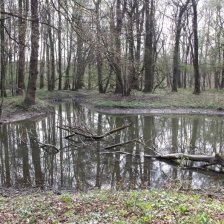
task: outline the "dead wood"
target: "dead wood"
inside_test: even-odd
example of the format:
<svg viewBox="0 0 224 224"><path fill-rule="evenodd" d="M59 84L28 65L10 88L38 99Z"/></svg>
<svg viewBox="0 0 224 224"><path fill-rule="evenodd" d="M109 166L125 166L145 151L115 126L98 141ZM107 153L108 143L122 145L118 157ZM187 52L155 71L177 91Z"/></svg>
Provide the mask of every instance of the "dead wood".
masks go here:
<svg viewBox="0 0 224 224"><path fill-rule="evenodd" d="M212 165L216 164L220 164L220 165L224 166L224 156L222 156L219 154L218 153L213 156L203 155L190 155L182 153L175 153L173 154L163 155L155 156L155 158L159 159L176 160L180 160L178 159L184 160L188 160L198 162L206 162Z"/></svg>
<svg viewBox="0 0 224 224"><path fill-rule="evenodd" d="M144 155L145 158L162 160L164 161L175 162L175 163L179 160L186 160L196 162L201 162L208 163L194 168L205 168L209 166L215 165L219 165L224 166L224 156L223 156L218 153L213 156L205 155L192 155L181 153L173 153L175 154L160 155L162 154L150 155ZM132 142L140 142L137 140L133 140L129 141L112 145L104 148L105 149L109 150L113 148L118 146L122 146L126 144L128 144ZM137 157L141 156L138 154L134 154L123 151L115 151L113 152L102 152L103 154L116 153L129 155Z"/></svg>
<svg viewBox="0 0 224 224"><path fill-rule="evenodd" d="M91 133L88 131L78 128L66 126L60 127L61 126L57 126L57 128L71 132L72 133L64 138L67 139L68 139L76 135L82 136L83 137L87 139L98 140L100 140L110 135L127 128L131 126L131 124L127 124L117 128L111 130L111 131L104 133L106 134L100 135L95 135Z"/></svg>
<svg viewBox="0 0 224 224"><path fill-rule="evenodd" d="M39 147L45 150L50 149L50 148L54 149L55 152L53 153L58 153L60 151L55 145L42 143L41 142L37 142L42 146Z"/></svg>
<svg viewBox="0 0 224 224"><path fill-rule="evenodd" d="M132 140L130 140L125 142L121 142L116 144L105 147L104 150L108 150L114 148L126 145L131 143L136 142L136 139Z"/></svg>

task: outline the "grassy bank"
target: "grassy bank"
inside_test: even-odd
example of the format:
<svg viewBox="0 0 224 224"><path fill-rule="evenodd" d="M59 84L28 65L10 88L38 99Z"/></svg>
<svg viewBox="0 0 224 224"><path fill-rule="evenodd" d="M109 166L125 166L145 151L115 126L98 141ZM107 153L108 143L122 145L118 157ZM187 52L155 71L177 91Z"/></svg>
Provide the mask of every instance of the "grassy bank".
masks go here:
<svg viewBox="0 0 224 224"><path fill-rule="evenodd" d="M36 194L10 197L6 198L0 197L0 220L4 223L91 223L107 223L120 224L131 223L135 224L154 223L224 223L224 200L215 198L210 195L204 195L192 193L185 193L160 190L143 191L120 192L100 191L93 191L87 194L69 194L55 195L51 193L45 194Z"/></svg>
<svg viewBox="0 0 224 224"><path fill-rule="evenodd" d="M77 98L86 103L91 104L97 107L116 108L188 108L211 109L224 108L224 91L216 91L212 90L203 92L199 95L192 94L192 89L186 90L180 90L176 93L164 90L159 90L154 94L144 93L140 91L132 91L131 95L126 97L122 97L121 94L115 94L111 92L104 94L100 94L95 90L64 91L56 91L52 92L44 91L37 91L37 97L44 100L49 99L53 99L57 100L62 99L68 99Z"/></svg>
<svg viewBox="0 0 224 224"><path fill-rule="evenodd" d="M37 114L46 113L50 107L50 102L54 101L77 100L80 102L100 108L108 108L106 109L114 108L133 109L131 108L140 109L150 109L154 108L161 109L188 109L186 108L195 109L210 109L214 110L214 115L216 110L222 113L224 110L224 91L209 91L203 92L199 95L193 95L191 90L181 90L177 93L168 92L164 90L159 90L154 94L146 94L139 91L133 91L131 95L127 97L123 97L119 94L115 94L111 92L104 94L99 94L96 90L62 91L54 91L50 92L46 90L38 90L36 93L36 105L32 106L28 108L23 104L24 97L8 97L4 99L2 110L2 114L1 121L12 121L19 120L20 116L15 117L11 120L8 118L17 115L24 114L23 119L25 119L28 112L29 114L28 118L32 117L32 112L34 115Z"/></svg>
<svg viewBox="0 0 224 224"><path fill-rule="evenodd" d="M213 91L209 91L203 92L199 95L194 95L191 90L181 90L177 93L173 93L169 91L161 90L154 94L143 93L138 91L132 92L132 95L127 97L122 97L119 95L111 93L104 94L100 94L92 92L89 93L84 91L80 91L81 95L85 97L87 102L91 103L99 107L126 108L192 108L207 109L211 109L224 108L224 92L222 91L217 92Z"/></svg>
<svg viewBox="0 0 224 224"><path fill-rule="evenodd" d="M191 90L181 90L177 93L173 93L169 91L161 90L154 94L150 94L137 91L133 91L131 95L123 98L120 94L115 94L111 92L104 94L100 94L95 90L64 91L54 91L50 92L46 90L39 90L36 92L37 102L36 108L46 106L46 101L52 100L57 101L71 99L80 99L82 102L89 103L97 107L102 107L115 108L113 107L122 108L120 107L127 108L192 108L211 109L224 108L224 91L207 91L203 92L199 95L194 95ZM5 107L13 108L18 107L22 107L23 97L9 97L4 100Z"/></svg>

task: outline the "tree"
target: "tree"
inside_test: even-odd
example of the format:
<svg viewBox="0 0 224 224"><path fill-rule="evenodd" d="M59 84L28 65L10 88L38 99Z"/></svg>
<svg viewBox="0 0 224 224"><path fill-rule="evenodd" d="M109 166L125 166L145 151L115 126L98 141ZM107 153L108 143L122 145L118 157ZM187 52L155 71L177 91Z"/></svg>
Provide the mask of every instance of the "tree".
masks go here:
<svg viewBox="0 0 224 224"><path fill-rule="evenodd" d="M96 22L96 61L97 65L98 81L98 85L99 93L103 93L104 92L102 76L103 62L103 60L101 52L101 46L100 48L101 43L100 39L101 31L100 19L99 10L100 8L101 0L93 0L95 6Z"/></svg>
<svg viewBox="0 0 224 224"><path fill-rule="evenodd" d="M19 22L18 29L19 27L18 33L19 33L18 37L19 43L19 50L18 69L18 82L17 89L16 91L17 95L23 95L23 91L25 90L25 80L24 82L25 74L25 47L26 29L27 31L26 24L26 20L28 12L28 0L24 1L22 0L18 0L19 9L19 13L20 17L18 22Z"/></svg>
<svg viewBox="0 0 224 224"><path fill-rule="evenodd" d="M31 105L35 104L36 84L37 77L38 73L38 59L39 39L39 26L38 7L38 0L31 0L31 46L30 65L29 75L28 84L26 95L24 103L27 105Z"/></svg>
<svg viewBox="0 0 224 224"><path fill-rule="evenodd" d="M196 0L192 0L193 14L193 27L194 45L194 56L193 60L194 74L194 94L200 94L200 75L199 71L198 54L198 28L197 11L197 5Z"/></svg>
<svg viewBox="0 0 224 224"><path fill-rule="evenodd" d="M55 88L55 75L56 77L55 70L55 49L54 38L54 34L52 30L51 24L52 16L50 7L49 2L48 0L45 2L47 3L48 11L48 35L50 51L50 65L49 63L50 70L50 74L48 76L48 89L49 91L53 91ZM60 49L59 50L60 52Z"/></svg>
<svg viewBox="0 0 224 224"><path fill-rule="evenodd" d="M116 25L114 25L115 44L115 51L114 55L115 59L113 65L116 76L116 84L115 93L122 93L124 88L123 85L122 79L121 60L121 34L123 22L123 18L125 13L126 7L127 6L123 5L123 11L122 8L121 0L117 0L116 3ZM126 1L123 2L126 4Z"/></svg>
<svg viewBox="0 0 224 224"><path fill-rule="evenodd" d="M0 81L1 97L6 97L6 88L5 84L6 80L6 67L7 61L6 52L6 48L5 29L5 19L3 14L1 14L0 26L0 30L1 50L1 57L0 61L1 69L0 68L1 74ZM0 6L2 12L4 12L5 8L5 5L4 0L3 0Z"/></svg>
<svg viewBox="0 0 224 224"><path fill-rule="evenodd" d="M61 37L62 33L62 22L60 9L61 7L61 2L62 1L58 0L58 73L59 77L58 90L61 90L62 88L62 45L61 47L62 43Z"/></svg>
<svg viewBox="0 0 224 224"><path fill-rule="evenodd" d="M145 0L145 13L146 17L145 26L145 31L146 35L145 37L144 62L145 74L144 92L151 92L153 91L154 79L154 69L153 71L154 61L153 43L154 29L154 2L153 0L149 1L150 0ZM150 3L150 8L149 6Z"/></svg>
<svg viewBox="0 0 224 224"><path fill-rule="evenodd" d="M173 92L177 92L178 76L180 76L179 63L180 57L179 53L180 54L179 49L181 48L179 47L180 43L182 26L182 19L184 12L185 12L190 1L191 0L186 0L183 4L179 5L179 3L175 2L174 2L177 7L178 14L177 19L176 29L175 36L175 41L173 57L173 81L172 90Z"/></svg>

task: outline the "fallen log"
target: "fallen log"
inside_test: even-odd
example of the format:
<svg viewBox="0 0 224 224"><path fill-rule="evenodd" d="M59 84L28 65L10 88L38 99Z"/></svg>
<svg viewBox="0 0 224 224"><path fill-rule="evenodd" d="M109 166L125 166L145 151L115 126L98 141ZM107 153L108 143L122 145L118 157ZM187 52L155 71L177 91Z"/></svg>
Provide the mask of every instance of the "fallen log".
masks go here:
<svg viewBox="0 0 224 224"><path fill-rule="evenodd" d="M173 153L175 154L159 155L155 156L156 159L160 159L175 160L188 160L198 162L206 162L212 165L218 164L224 166L224 156L223 156L218 153L213 156L203 155L190 155L182 153Z"/></svg>
<svg viewBox="0 0 224 224"><path fill-rule="evenodd" d="M218 153L215 153L217 154L211 156L207 155L193 155L181 153L172 153L174 154L160 155L162 154L150 155L146 155L148 154L142 155L146 158L152 159L156 159L166 161L176 162L176 161L180 160L187 161L185 160L196 162L201 162L208 163L194 168L205 168L209 166L215 165L219 165L224 166L224 156ZM139 143L138 140L131 140L133 141L129 141L109 146L104 148L105 149L109 150L115 147L124 145L135 141ZM137 157L141 156L138 154L134 154L123 151L115 151L110 153L116 153L129 155ZM101 152L107 154L110 152Z"/></svg>

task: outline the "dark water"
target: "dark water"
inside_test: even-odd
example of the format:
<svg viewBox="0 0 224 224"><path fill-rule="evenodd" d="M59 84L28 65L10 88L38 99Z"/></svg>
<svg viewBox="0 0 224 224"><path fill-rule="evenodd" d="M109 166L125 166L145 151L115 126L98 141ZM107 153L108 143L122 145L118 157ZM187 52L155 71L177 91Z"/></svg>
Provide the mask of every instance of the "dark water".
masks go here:
<svg viewBox="0 0 224 224"><path fill-rule="evenodd" d="M224 126L223 117L209 116L143 115L115 116L100 114L79 106L74 103L63 103L55 106L55 114L51 114L45 117L19 122L4 125L0 126L0 187L14 187L19 188L33 186L40 186L46 189L68 189L76 191L84 191L94 188L132 189L156 187L160 187L171 184L175 180L185 187L204 188L223 186L224 182L224 176L222 173L206 172L194 169L183 169L173 164L155 160L145 159L144 154L153 154L154 152L147 147L136 143L132 143L120 148L115 149L118 150L141 155L136 157L122 154L106 154L102 153L104 147L120 142L124 142L133 139L140 139L148 146L152 148L155 147L163 154L178 152L194 154L205 154L209 155L224 151L223 141L224 139L223 132ZM132 126L121 131L108 136L102 141L85 141L79 137L73 137L71 142L63 138L68 135L67 131L56 127L61 125L74 126L78 126L86 130L99 135L128 123L132 123ZM54 154L51 148L42 148L40 143L51 144L60 148L60 153Z"/></svg>

